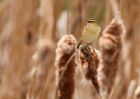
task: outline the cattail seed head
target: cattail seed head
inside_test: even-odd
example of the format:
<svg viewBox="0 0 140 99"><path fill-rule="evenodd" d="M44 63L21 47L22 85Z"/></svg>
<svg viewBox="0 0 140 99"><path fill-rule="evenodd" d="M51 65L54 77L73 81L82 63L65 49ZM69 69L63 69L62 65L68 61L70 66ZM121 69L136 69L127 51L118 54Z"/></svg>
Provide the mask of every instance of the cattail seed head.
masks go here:
<svg viewBox="0 0 140 99"><path fill-rule="evenodd" d="M75 55L76 48L77 42L74 36L72 35L66 35L64 36L60 39L60 40L57 45L56 53L56 57L55 64L57 69L56 73L57 75L56 79L57 77L57 86L56 95L56 99L72 99L72 98L74 91L74 77L76 64Z"/></svg>
<svg viewBox="0 0 140 99"><path fill-rule="evenodd" d="M92 81L92 83L97 91L98 93L99 91L99 87L97 81L97 69L99 64L100 56L100 52L97 50L92 46L87 44L84 44L80 46L80 61L81 67L85 75L85 76L87 79Z"/></svg>
<svg viewBox="0 0 140 99"><path fill-rule="evenodd" d="M109 25L107 26L103 32L101 37L100 38L99 43L101 50L101 64L99 65L98 72L98 81L100 88L100 92L101 96L105 98L106 97L108 96L111 91L111 89L113 85L115 79L116 73L119 63L119 56L122 44L121 46L121 35L124 31L123 28L124 30L123 26L124 28L122 21L120 20L113 19Z"/></svg>

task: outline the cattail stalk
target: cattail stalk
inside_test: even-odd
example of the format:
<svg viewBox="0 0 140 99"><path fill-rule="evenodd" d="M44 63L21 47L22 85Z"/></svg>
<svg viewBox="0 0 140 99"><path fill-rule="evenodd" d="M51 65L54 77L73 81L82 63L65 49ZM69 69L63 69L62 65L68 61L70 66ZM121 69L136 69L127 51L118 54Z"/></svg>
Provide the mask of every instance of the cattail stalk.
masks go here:
<svg viewBox="0 0 140 99"><path fill-rule="evenodd" d="M140 99L140 86L138 86L135 91L134 99Z"/></svg>
<svg viewBox="0 0 140 99"><path fill-rule="evenodd" d="M140 78L138 76L138 84L136 88L134 93L134 97L132 98L136 99L140 99Z"/></svg>
<svg viewBox="0 0 140 99"><path fill-rule="evenodd" d="M112 86L113 86L117 70L119 66L119 56L121 48L121 35L124 31L123 32L123 27L122 20L118 18L119 19L115 18L111 21L111 22L105 29L102 34L101 39L100 37L99 43L101 50L101 64L99 65L98 72L98 81L100 88L100 93L103 98L104 99L106 99L110 93L111 91Z"/></svg>
<svg viewBox="0 0 140 99"><path fill-rule="evenodd" d="M60 39L60 40L57 45L56 54L56 59L55 64L57 69L56 74L57 72L57 84L56 95L56 99L72 99L72 98L74 91L74 77L76 64L75 57L76 45L77 43L75 37L72 35L66 35L64 36Z"/></svg>

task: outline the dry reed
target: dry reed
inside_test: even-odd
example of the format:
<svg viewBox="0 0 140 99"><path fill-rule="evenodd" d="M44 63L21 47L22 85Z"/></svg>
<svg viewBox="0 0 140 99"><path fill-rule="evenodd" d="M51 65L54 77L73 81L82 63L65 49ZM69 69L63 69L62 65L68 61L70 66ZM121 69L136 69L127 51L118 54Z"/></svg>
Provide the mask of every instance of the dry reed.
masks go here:
<svg viewBox="0 0 140 99"><path fill-rule="evenodd" d="M140 99L140 86L138 86L135 91L135 97L134 98L136 99Z"/></svg>

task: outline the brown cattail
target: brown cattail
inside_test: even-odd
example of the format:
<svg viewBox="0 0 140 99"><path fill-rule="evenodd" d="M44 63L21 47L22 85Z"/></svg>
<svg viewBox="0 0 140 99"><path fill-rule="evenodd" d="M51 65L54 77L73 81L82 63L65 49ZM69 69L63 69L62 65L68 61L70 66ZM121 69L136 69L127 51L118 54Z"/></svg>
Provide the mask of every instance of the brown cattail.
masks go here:
<svg viewBox="0 0 140 99"><path fill-rule="evenodd" d="M98 81L100 88L100 93L103 98L107 97L111 91L111 89L113 85L115 78L119 63L119 56L121 48L121 35L124 31L123 30L123 24L121 19L118 19L114 18L111 22L105 29L102 34L101 39L100 37L99 43L101 50L101 64L99 65L98 72Z"/></svg>
<svg viewBox="0 0 140 99"><path fill-rule="evenodd" d="M57 83L58 81L57 86L56 95L56 99L72 99L72 98L74 91L74 78L76 63L75 58L75 54L77 42L74 36L72 35L66 35L64 36L60 39L60 40L57 45L56 53L56 57L55 64L57 68L57 80L58 78Z"/></svg>
<svg viewBox="0 0 140 99"><path fill-rule="evenodd" d="M97 80L97 70L99 63L100 56L100 52L97 50L92 46L87 44L84 44L80 46L80 60L82 69L84 70L85 76L87 79L92 81L92 83L97 91L98 93L99 91L99 86Z"/></svg>
<svg viewBox="0 0 140 99"><path fill-rule="evenodd" d="M40 38L37 44L37 48L32 58L32 68L28 74L27 73L27 78L30 82L30 86L28 91L27 98L34 99L36 98L34 97L39 97L39 99L43 99L40 97L47 97L51 94L48 92L54 88L52 86L48 87L46 83L47 83L46 79L47 80L49 79L50 71L53 72L52 70L53 66L52 65L54 62L53 58L54 54L54 44L51 40L43 38ZM50 79L51 83L50 85L54 84Z"/></svg>

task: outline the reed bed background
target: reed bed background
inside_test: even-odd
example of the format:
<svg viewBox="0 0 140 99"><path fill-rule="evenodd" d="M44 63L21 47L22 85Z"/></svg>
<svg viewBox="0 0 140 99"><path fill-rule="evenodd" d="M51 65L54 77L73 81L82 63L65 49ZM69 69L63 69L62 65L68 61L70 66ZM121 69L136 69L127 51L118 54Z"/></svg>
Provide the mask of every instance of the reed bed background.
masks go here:
<svg viewBox="0 0 140 99"><path fill-rule="evenodd" d="M0 99L140 99L140 27L140 0L0 0ZM98 38L89 44L81 40L83 30L87 23L86 19L95 19L101 28L101 32Z"/></svg>

